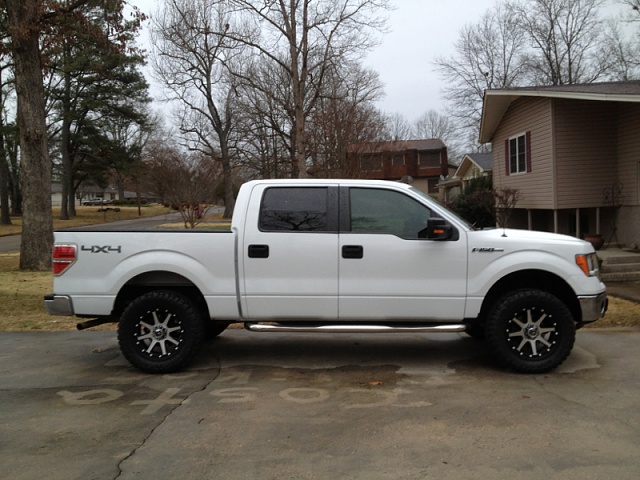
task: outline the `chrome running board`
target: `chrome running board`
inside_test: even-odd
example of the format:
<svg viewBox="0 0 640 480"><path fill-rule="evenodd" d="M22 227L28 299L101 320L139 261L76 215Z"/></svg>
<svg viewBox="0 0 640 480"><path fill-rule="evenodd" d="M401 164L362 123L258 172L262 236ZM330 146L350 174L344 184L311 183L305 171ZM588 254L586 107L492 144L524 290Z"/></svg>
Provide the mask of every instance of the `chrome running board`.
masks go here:
<svg viewBox="0 0 640 480"><path fill-rule="evenodd" d="M406 333L450 333L463 332L467 329L465 324L401 324L396 326L390 325L348 324L332 324L315 325L311 323L307 326L302 322L298 322L294 325L280 324L266 324L245 322L244 326L248 331L262 333L270 332L301 333Z"/></svg>

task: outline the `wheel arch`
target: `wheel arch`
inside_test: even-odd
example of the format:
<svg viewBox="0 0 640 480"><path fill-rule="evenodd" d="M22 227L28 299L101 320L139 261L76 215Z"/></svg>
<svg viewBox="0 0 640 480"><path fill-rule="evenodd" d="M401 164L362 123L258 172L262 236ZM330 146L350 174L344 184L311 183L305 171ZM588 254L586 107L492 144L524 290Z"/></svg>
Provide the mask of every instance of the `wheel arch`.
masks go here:
<svg viewBox="0 0 640 480"><path fill-rule="evenodd" d="M185 277L177 273L168 271L162 271L158 270L141 273L133 277L125 283L117 294L112 315L115 318L119 318L129 303L142 295L155 290L168 290L178 292L190 299L199 309L209 315L207 304L202 293L194 283Z"/></svg>
<svg viewBox="0 0 640 480"><path fill-rule="evenodd" d="M530 269L513 272L503 277L492 286L485 297L480 311L479 320L483 323L495 303L506 294L513 291L529 288L536 289L547 292L555 296L566 305L576 323L581 322L582 313L576 294L569 284L559 276L553 273L542 270Z"/></svg>

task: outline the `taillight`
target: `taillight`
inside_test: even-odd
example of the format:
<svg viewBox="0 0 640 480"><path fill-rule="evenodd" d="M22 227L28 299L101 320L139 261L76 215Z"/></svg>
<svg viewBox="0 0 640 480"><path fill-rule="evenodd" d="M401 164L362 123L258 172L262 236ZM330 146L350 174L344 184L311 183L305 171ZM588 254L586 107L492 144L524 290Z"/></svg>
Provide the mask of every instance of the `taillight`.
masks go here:
<svg viewBox="0 0 640 480"><path fill-rule="evenodd" d="M76 258L77 249L76 245L60 245L56 244L53 248L52 262L54 275L60 275L77 260L77 256Z"/></svg>

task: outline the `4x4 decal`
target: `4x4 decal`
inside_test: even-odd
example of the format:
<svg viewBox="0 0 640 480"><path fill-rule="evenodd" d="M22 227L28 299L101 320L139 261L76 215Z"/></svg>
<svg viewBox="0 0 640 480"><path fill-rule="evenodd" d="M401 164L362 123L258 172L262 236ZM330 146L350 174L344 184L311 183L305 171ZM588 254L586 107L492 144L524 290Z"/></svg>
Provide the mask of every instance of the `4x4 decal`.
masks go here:
<svg viewBox="0 0 640 480"><path fill-rule="evenodd" d="M94 246L89 246L81 245L81 251L85 251L93 253L122 253L121 245L115 246L107 245L103 246L93 245Z"/></svg>

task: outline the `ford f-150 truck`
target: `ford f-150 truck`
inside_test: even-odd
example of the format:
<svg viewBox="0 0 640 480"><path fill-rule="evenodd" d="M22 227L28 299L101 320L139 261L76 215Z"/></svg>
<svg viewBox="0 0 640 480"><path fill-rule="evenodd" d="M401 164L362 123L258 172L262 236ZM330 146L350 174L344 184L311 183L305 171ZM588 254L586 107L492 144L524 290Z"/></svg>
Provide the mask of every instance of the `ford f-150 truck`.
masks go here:
<svg viewBox="0 0 640 480"><path fill-rule="evenodd" d="M123 354L136 368L155 373L173 372L186 367L205 338L221 334L230 323L242 322L248 330L258 332L464 332L483 339L500 363L516 371L535 373L552 370L565 360L573 347L576 329L603 316L607 307L606 286L600 281L597 258L591 244L571 236L511 229L476 229L415 188L398 182L346 180L265 180L248 182L241 187L229 231L173 230L120 232L56 231L53 250L54 292L44 298L49 314L85 317L80 329L107 322L118 322L118 341Z"/></svg>

